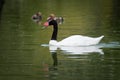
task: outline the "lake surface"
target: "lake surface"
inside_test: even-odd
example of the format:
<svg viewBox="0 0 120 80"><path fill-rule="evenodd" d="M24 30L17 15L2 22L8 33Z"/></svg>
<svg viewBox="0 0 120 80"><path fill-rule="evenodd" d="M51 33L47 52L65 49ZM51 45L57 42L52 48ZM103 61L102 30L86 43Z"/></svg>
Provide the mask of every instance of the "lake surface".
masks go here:
<svg viewBox="0 0 120 80"><path fill-rule="evenodd" d="M0 23L0 76L0 80L119 80L120 70L120 0L51 0L5 0L1 14ZM42 26L37 24L31 20L31 16L39 11L42 12L43 19L41 23L45 22L47 17L52 13L56 14L56 16L62 16L64 19L64 23L59 26L58 41L71 35L83 35L87 36L96 37L103 35L105 36L98 45L93 46L75 47L59 47L49 46L48 43L51 37L52 31L52 27L48 27L47 29L42 29Z"/></svg>

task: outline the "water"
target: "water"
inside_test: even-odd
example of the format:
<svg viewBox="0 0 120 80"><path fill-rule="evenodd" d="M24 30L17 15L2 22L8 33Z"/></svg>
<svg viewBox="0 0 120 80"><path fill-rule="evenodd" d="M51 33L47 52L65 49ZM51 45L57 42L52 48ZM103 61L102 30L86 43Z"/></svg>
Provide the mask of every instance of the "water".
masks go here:
<svg viewBox="0 0 120 80"><path fill-rule="evenodd" d="M69 0L69 2L66 0L53 0L52 2L49 0L12 0L6 0L2 10L0 24L0 76L0 80L119 80L120 70L120 33L120 9L120 4L119 0ZM58 16L63 16L65 20L63 24L59 26L58 41L59 41L68 36L76 34L89 36L93 37L97 37L103 35L105 36L99 44L94 46L74 47L59 47L49 46L48 43L52 33L52 27L48 27L47 29L42 29L41 26L35 23L31 20L31 16L38 11L41 11L43 16L43 23L47 17L50 13L54 13Z"/></svg>

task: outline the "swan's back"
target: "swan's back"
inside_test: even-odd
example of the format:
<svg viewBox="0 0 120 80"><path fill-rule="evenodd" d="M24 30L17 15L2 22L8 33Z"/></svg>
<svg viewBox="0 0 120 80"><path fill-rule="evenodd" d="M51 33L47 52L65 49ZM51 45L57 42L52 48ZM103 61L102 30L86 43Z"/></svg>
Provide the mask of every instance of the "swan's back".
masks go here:
<svg viewBox="0 0 120 80"><path fill-rule="evenodd" d="M71 36L62 40L63 41L58 42L57 45L70 46L84 46L95 45L99 43L100 41L104 36L99 37L95 38L85 36L79 35L75 35Z"/></svg>

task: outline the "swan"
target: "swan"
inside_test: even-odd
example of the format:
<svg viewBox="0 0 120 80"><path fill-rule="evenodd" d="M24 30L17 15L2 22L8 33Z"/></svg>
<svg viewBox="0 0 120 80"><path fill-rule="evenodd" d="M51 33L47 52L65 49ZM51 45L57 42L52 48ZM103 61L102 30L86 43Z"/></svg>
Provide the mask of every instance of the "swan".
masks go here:
<svg viewBox="0 0 120 80"><path fill-rule="evenodd" d="M94 38L92 37L85 36L81 35L73 35L62 40L58 42L57 39L58 30L58 26L57 21L53 19L53 21L52 19L49 23L48 21L48 25L53 26L53 31L51 39L49 42L49 45L60 46L86 46L95 45L99 43L104 36L103 35L99 37Z"/></svg>

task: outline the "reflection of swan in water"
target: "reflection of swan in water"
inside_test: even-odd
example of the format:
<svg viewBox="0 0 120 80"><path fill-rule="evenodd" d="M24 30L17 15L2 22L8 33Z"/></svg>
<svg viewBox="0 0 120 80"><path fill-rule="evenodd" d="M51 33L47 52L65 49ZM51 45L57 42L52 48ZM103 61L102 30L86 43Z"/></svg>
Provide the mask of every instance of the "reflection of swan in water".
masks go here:
<svg viewBox="0 0 120 80"><path fill-rule="evenodd" d="M79 47L72 46L74 47L70 46L71 47L65 46L51 46L43 44L42 46L49 46L50 53L51 52L56 52L57 49L61 49L60 50L67 54L85 54L97 52L96 53L104 54L104 53L101 48L119 48L120 47L120 43L118 42L110 42L108 43L102 43L98 45L90 46L77 46Z"/></svg>
<svg viewBox="0 0 120 80"><path fill-rule="evenodd" d="M64 53L69 54L86 54L96 52L97 53L104 54L104 53L101 48L119 48L120 47L120 43L118 42L110 42L108 43L102 43L98 45L92 46L82 46L84 47L80 46L78 47L74 47L70 46L72 47L64 46L58 46L60 47L56 46L51 46L47 45L49 46L49 50L52 52L56 51L58 48L64 52ZM44 44L43 46L45 46Z"/></svg>
<svg viewBox="0 0 120 80"><path fill-rule="evenodd" d="M53 61L53 65L55 68L58 64L57 56L57 52L51 52L52 57Z"/></svg>
<svg viewBox="0 0 120 80"><path fill-rule="evenodd" d="M58 46L60 47L54 46L49 46L50 53L51 52L56 52L57 49L59 49L65 53L66 54L85 54L97 52L96 53L104 54L102 50L103 49L99 49L101 48L97 46L90 46L78 47L74 47L70 46L72 47L62 46Z"/></svg>

